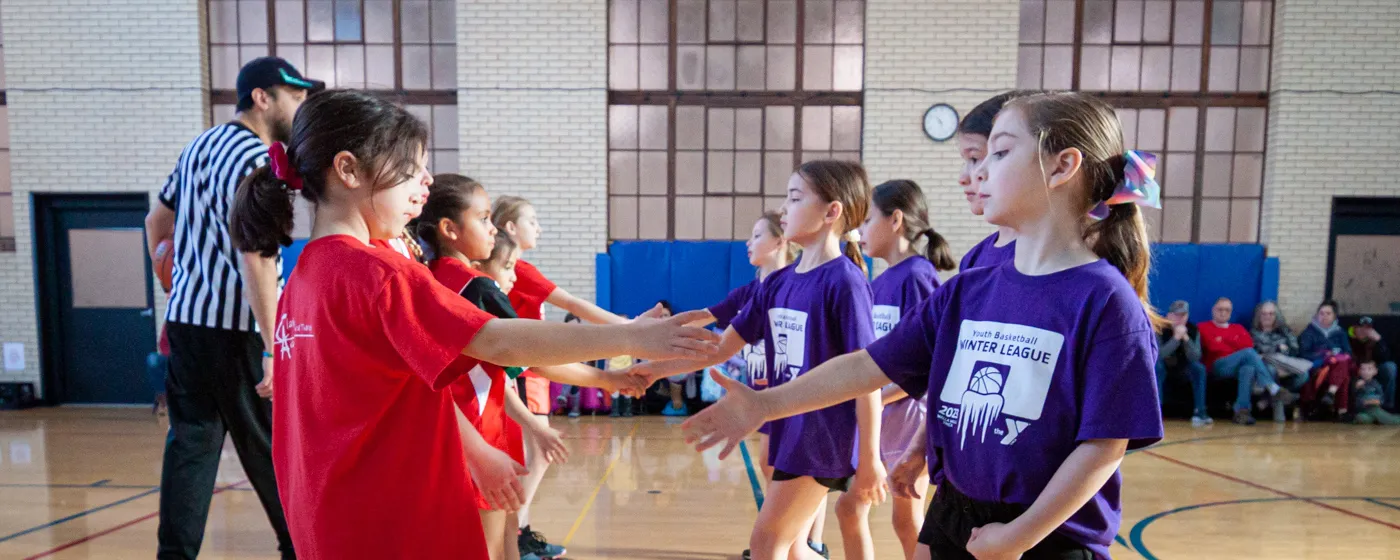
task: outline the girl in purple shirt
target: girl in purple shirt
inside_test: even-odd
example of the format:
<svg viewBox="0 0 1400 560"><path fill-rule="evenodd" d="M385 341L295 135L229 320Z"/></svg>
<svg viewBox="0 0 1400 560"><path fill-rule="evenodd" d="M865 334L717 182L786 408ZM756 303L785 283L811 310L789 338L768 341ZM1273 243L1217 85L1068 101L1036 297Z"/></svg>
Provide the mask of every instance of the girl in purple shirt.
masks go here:
<svg viewBox="0 0 1400 560"><path fill-rule="evenodd" d="M716 359L648 362L634 367L634 372L651 380L679 372L698 370L729 357L746 343L764 343L769 387L762 394L791 383L829 359L862 349L874 340L871 291L858 245L850 235L865 218L872 191L865 171L857 162L815 161L802 164L789 180L782 221L785 236L804 248L799 262L769 275L731 323L723 338ZM775 471L749 542L754 560L786 559L795 549L809 524L829 491L846 491L838 501L838 509L854 509L849 503L881 503L886 495L885 472L879 453L880 413L878 385L865 390L771 423L768 458ZM848 558L865 558L864 542L857 536L842 531Z"/></svg>
<svg viewBox="0 0 1400 560"><path fill-rule="evenodd" d="M1123 151L1121 127L1112 108L1096 98L1076 93L1043 93L1013 99L998 117L989 142L989 156L977 169L988 222L1015 230L1018 241L1014 261L957 275L867 350L830 361L791 384L758 394L731 382L726 398L685 423L687 438L703 450L724 443L721 458L760 423L839 402L894 381L912 395L929 392L929 448L942 448L944 481L934 495L920 539L919 558L1037 559L1106 558L1121 521L1121 462L1127 450L1148 445L1162 438L1154 369L1157 354L1153 324L1162 321L1147 304L1148 241L1138 204L1156 207L1159 194L1151 154Z"/></svg>
<svg viewBox="0 0 1400 560"><path fill-rule="evenodd" d="M905 315L929 297L940 284L939 272L956 268L947 241L930 226L925 196L917 184L909 180L891 180L874 188L870 213L861 228L861 246L870 256L886 261L888 268L872 281L874 326L877 339L889 333ZM923 395L912 397L892 382L882 390L882 419L881 452L887 469L892 469L920 435L926 416L926 400ZM923 500L908 496L894 498L893 525L907 558L913 557L924 516ZM921 497L929 485L929 471L923 468L912 483ZM868 506L858 510L860 527L868 528ZM914 249L921 238L925 240L921 253ZM922 464L923 445L918 445L917 453Z"/></svg>
<svg viewBox="0 0 1400 560"><path fill-rule="evenodd" d="M958 178L972 214L978 216L984 216L985 197L980 193L980 183L975 174L975 168L986 158L988 139L996 116L1008 100L1029 93L1024 91L1011 91L991 98L978 105L964 117L959 126L956 138L964 166ZM961 271L977 267L992 266L1011 260L1014 253L1015 232L1007 227L999 225L996 231L965 253L957 268Z"/></svg>

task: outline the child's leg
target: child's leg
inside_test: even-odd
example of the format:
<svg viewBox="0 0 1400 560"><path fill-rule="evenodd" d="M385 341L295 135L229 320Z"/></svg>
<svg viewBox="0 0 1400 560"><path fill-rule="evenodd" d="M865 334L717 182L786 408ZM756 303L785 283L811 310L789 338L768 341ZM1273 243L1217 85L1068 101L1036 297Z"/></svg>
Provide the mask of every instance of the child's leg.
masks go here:
<svg viewBox="0 0 1400 560"><path fill-rule="evenodd" d="M1400 425L1400 416L1386 411L1380 407L1373 407L1366 410L1375 418L1377 424L1391 426Z"/></svg>
<svg viewBox="0 0 1400 560"><path fill-rule="evenodd" d="M755 448L755 452L759 460L759 464L765 484L770 483L775 469L768 463L768 443L769 439L766 434L759 434L758 444Z"/></svg>
<svg viewBox="0 0 1400 560"><path fill-rule="evenodd" d="M787 556L788 560L820 560L824 558L807 543L812 541L805 542L800 535L805 533L810 535L814 526L817 516L825 516L826 501L824 497L816 510L812 512L804 526L805 531L799 533L799 538L789 547L789 551Z"/></svg>
<svg viewBox="0 0 1400 560"><path fill-rule="evenodd" d="M915 557L918 535L923 525L926 511L923 500L895 497L894 501L893 520L894 531L902 546L906 559L911 559ZM916 481L916 489L920 495L926 496L930 484L928 476L924 475Z"/></svg>
<svg viewBox="0 0 1400 560"><path fill-rule="evenodd" d="M928 545L919 543L915 549L913 557L913 560L931 560L931 553Z"/></svg>
<svg viewBox="0 0 1400 560"><path fill-rule="evenodd" d="M869 527L869 519L870 505L861 502L857 496L849 492L845 492L837 499L836 510L841 531L845 556L848 560L874 560L873 540Z"/></svg>
<svg viewBox="0 0 1400 560"><path fill-rule="evenodd" d="M518 518L518 528L528 527L530 523L530 505L549 465L547 460L529 433L525 432L524 437L526 456L526 466L529 474L522 479L523 504L517 514ZM547 425L550 418L546 415L535 415Z"/></svg>
<svg viewBox="0 0 1400 560"><path fill-rule="evenodd" d="M504 537L506 529L506 515L504 511L498 510L483 510L479 510L490 560L503 560L507 542Z"/></svg>
<svg viewBox="0 0 1400 560"><path fill-rule="evenodd" d="M811 477L801 477L793 480L771 481L769 491L752 532L750 543L751 557L755 560L777 560L786 558L793 544L797 542L813 511L817 508L828 489L815 482Z"/></svg>
<svg viewBox="0 0 1400 560"><path fill-rule="evenodd" d="M806 542L818 548L822 547L824 543L824 535L825 521L827 517L827 506L829 494L823 494L818 508L807 531Z"/></svg>
<svg viewBox="0 0 1400 560"><path fill-rule="evenodd" d="M512 512L505 515L504 520L498 533L503 540L504 560L521 560L521 555L517 540L519 523L517 513Z"/></svg>
<svg viewBox="0 0 1400 560"><path fill-rule="evenodd" d="M683 393L684 389L683 383L671 382L669 386L669 391L671 399L672 408L679 410L685 406Z"/></svg>

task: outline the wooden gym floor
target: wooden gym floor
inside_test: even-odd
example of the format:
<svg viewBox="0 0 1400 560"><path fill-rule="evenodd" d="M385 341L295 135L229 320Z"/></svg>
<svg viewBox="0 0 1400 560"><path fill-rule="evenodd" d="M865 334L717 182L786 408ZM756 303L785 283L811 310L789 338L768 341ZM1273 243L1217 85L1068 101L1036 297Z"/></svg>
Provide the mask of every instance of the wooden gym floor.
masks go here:
<svg viewBox="0 0 1400 560"><path fill-rule="evenodd" d="M1400 552L1400 429L1326 424L1237 426L1226 423L1202 430L1171 421L1165 442L1125 459L1124 523L1113 552L1116 558L1222 558L1397 558ZM693 452L682 443L678 423L647 417L634 419L554 420L569 437L573 456L568 464L550 469L536 502L534 528L570 548L569 558L712 560L735 558L744 547L756 511L744 465L738 454L726 461ZM153 557L164 426L144 409L59 408L0 413L0 559L107 559ZM231 447L226 447L201 558L275 558L275 542L257 501L247 485ZM898 558L898 545L890 529L888 505L871 515L879 559ZM827 544L839 551L840 536L833 514L825 532Z"/></svg>

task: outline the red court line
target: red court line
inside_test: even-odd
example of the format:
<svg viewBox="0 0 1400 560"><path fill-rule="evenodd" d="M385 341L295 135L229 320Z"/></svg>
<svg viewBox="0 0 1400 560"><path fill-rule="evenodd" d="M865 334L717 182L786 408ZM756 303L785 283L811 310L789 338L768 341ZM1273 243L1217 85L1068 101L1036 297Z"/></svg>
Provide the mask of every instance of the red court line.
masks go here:
<svg viewBox="0 0 1400 560"><path fill-rule="evenodd" d="M26 558L23 560L34 560L51 556L65 550L134 525L158 516L160 511L156 511L99 532L87 535L78 539L73 540L41 553ZM211 495L216 495L249 481L245 479L238 482L216 488Z"/></svg>
<svg viewBox="0 0 1400 560"><path fill-rule="evenodd" d="M1207 474L1289 498L1305 502L1346 515L1378 524L1400 531L1400 525L1395 524L1359 513L1338 507L1310 498L1300 496L1284 491L1216 471L1151 451L1143 451L1142 453L1188 468Z"/></svg>

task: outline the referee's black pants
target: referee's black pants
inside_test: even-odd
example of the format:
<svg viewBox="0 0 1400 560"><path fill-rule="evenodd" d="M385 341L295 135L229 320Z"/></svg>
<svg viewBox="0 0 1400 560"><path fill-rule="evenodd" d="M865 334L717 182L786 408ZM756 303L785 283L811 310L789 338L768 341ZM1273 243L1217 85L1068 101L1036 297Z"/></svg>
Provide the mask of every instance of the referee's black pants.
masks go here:
<svg viewBox="0 0 1400 560"><path fill-rule="evenodd" d="M263 377L262 354L264 347L259 334L170 323L167 328L172 354L166 383L170 426L165 449L161 481L158 559L195 559L201 547L226 432L230 435L247 477L262 504L275 531L283 559L295 557L277 489L271 454L271 403L256 394L255 387Z"/></svg>

